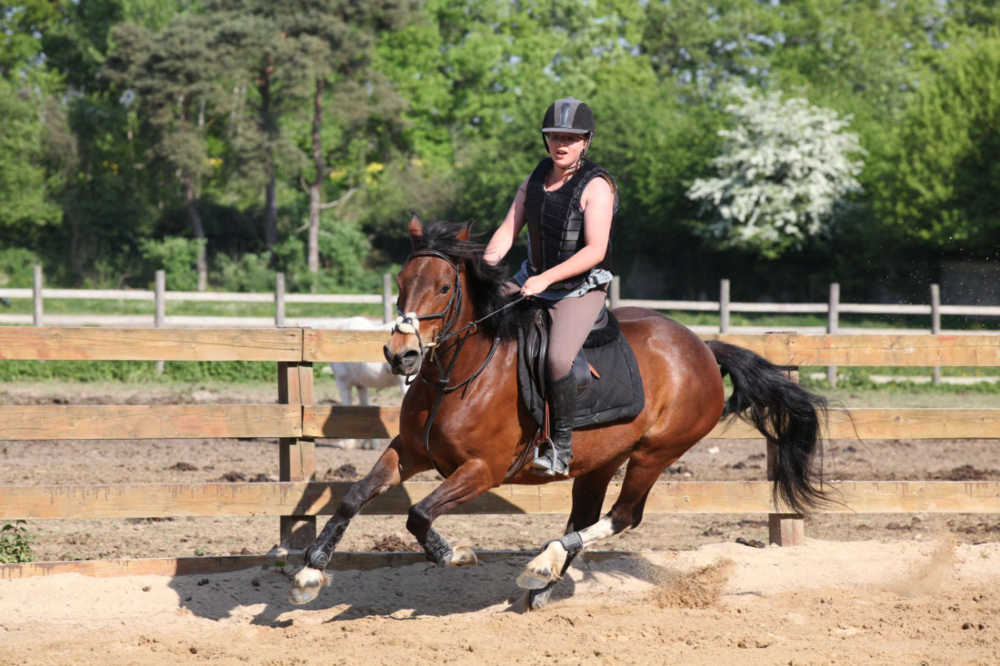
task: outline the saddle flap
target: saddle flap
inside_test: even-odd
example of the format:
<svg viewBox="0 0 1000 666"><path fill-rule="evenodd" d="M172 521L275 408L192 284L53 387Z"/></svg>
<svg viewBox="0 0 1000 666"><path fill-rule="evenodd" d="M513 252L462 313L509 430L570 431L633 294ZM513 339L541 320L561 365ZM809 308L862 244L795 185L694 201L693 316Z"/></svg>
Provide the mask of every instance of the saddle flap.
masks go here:
<svg viewBox="0 0 1000 666"><path fill-rule="evenodd" d="M577 381L577 405L573 428L635 418L644 408L644 392L635 356L613 313L605 308L573 363L571 372ZM518 380L520 397L540 427L544 424L546 385L545 359L547 355L549 315L543 308L538 308L532 315L527 326L521 327L518 336Z"/></svg>

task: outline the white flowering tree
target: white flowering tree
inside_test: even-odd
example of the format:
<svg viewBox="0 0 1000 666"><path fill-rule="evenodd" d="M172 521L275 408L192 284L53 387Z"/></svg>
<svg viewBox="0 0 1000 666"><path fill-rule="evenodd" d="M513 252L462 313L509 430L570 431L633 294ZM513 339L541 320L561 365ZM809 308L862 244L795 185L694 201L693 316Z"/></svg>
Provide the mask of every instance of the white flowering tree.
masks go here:
<svg viewBox="0 0 1000 666"><path fill-rule="evenodd" d="M737 101L725 108L735 121L732 129L719 130L724 140L721 154L712 160L718 177L697 179L686 193L688 197L701 203L712 215L703 230L705 234L722 240L723 245L752 249L767 257L773 258L828 230L834 218L837 207L848 195L861 189L856 177L863 166L859 158L862 152L857 135L847 130L850 117L841 117L834 111L813 106L801 98L782 99L777 91L765 95L739 84L730 90Z"/></svg>

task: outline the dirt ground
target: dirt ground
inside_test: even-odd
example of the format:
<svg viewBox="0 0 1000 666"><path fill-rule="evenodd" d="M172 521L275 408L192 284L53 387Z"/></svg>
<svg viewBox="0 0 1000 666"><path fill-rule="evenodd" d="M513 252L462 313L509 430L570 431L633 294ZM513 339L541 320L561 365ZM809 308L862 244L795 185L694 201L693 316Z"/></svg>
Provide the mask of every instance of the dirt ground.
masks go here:
<svg viewBox="0 0 1000 666"><path fill-rule="evenodd" d="M753 548L736 541L767 541L766 515L647 516L640 528L605 542L607 549L636 553L606 560L584 559L562 581L552 604L538 612L524 613L513 581L527 557L447 571L424 565L335 574L332 586L310 605L298 609L286 603L287 573L275 568L205 576L92 578L69 574L0 582L0 664L193 663L231 664L424 663L717 663L731 657L750 664L903 663L1000 663L1000 515L842 515L807 518L805 546ZM123 441L0 442L0 485L26 485L248 481L278 478L278 448L276 440L168 440L135 442ZM276 543L277 517L147 519L28 522L36 560L94 559L264 553ZM997 440L934 441L827 442L823 470L829 479L999 479ZM0 404L198 402L272 402L271 386L232 391L142 387L0 386ZM453 541L484 550L533 549L561 532L566 516L444 516L435 525ZM672 479L729 480L764 478L763 445L758 440L702 441L666 474ZM340 550L371 550L413 547L402 516L361 516L347 530ZM365 473L378 454L322 439L317 446L318 478L342 480ZM327 401L337 398L332 384L317 393ZM379 393L375 402L392 402L391 393Z"/></svg>

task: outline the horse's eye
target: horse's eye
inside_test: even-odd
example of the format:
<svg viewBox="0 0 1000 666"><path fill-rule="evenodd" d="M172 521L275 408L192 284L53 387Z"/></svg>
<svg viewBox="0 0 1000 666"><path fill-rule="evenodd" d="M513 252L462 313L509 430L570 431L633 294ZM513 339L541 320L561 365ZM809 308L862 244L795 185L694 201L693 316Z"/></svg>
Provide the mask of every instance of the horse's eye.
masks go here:
<svg viewBox="0 0 1000 666"><path fill-rule="evenodd" d="M444 294L448 292L450 288L450 285L445 285L441 287L440 292L442 294Z"/></svg>

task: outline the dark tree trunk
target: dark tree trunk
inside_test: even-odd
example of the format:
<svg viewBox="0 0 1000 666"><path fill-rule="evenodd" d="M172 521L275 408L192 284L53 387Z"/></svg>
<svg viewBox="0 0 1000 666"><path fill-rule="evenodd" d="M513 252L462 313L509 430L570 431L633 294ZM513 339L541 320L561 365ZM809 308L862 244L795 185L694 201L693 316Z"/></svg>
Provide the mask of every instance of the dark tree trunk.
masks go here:
<svg viewBox="0 0 1000 666"><path fill-rule="evenodd" d="M315 172L313 181L309 188L310 201L309 210L308 245L308 269L310 273L315 274L319 272L319 261L318 238L319 234L322 186L325 172L321 140L323 82L322 78L317 78L315 86L314 103L314 112L312 124L312 153Z"/></svg>
<svg viewBox="0 0 1000 666"><path fill-rule="evenodd" d="M193 181L190 177L185 177L184 184L185 206L192 229L194 238L201 241L197 257L198 291L205 291L207 287L207 261L206 252L205 233L198 207L198 194Z"/></svg>
<svg viewBox="0 0 1000 666"><path fill-rule="evenodd" d="M273 147L271 143L275 130L271 107L272 103L270 85L272 66L268 64L261 73L258 85L259 93L261 97L260 120L261 126L268 142L265 156L267 175L265 213L265 245L270 251L277 243L277 212L275 190L276 177L274 161Z"/></svg>

